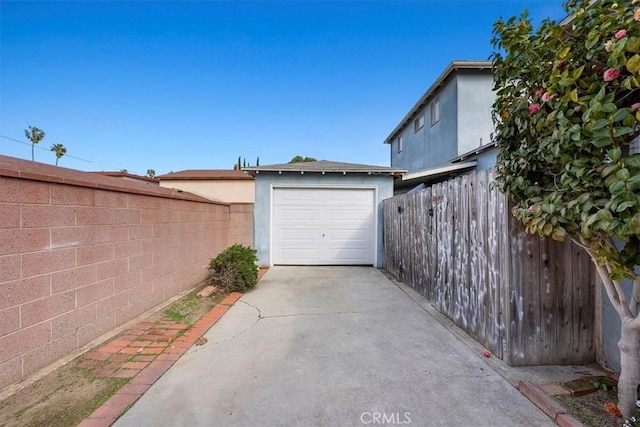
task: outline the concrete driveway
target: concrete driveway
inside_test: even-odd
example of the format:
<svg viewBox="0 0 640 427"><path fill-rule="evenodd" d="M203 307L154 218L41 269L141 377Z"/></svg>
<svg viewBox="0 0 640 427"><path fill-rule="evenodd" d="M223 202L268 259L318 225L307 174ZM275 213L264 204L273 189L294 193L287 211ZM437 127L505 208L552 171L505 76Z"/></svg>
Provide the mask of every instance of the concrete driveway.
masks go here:
<svg viewBox="0 0 640 427"><path fill-rule="evenodd" d="M550 426L556 425L494 370L487 362L379 271L365 267L274 267L267 272L256 289L242 297L206 335L208 343L192 348L119 419L115 426L347 426L382 425L451 426Z"/></svg>

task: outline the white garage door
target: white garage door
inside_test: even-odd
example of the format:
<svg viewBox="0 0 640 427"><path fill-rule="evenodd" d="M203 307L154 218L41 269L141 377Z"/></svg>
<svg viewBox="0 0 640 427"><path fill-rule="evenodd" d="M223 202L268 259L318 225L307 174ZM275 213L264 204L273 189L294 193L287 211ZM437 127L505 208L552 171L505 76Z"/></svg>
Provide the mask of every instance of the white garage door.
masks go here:
<svg viewBox="0 0 640 427"><path fill-rule="evenodd" d="M373 265L375 246L375 195L373 189L303 188L275 188L273 192L272 247L273 264L294 265Z"/></svg>

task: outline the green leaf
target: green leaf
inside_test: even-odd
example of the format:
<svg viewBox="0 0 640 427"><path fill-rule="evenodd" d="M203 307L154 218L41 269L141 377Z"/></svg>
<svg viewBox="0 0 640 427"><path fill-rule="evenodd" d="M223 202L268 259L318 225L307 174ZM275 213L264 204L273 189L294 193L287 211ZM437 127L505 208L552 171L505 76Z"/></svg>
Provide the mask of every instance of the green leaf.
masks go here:
<svg viewBox="0 0 640 427"><path fill-rule="evenodd" d="M611 161L615 163L616 162L618 161L622 153L620 148L618 147L607 151L607 155Z"/></svg>
<svg viewBox="0 0 640 427"><path fill-rule="evenodd" d="M621 180L624 181L628 181L630 176L629 170L625 168L623 168L616 172L616 177Z"/></svg>
<svg viewBox="0 0 640 427"><path fill-rule="evenodd" d="M620 194L625 188L625 183L621 181L615 181L609 188L610 192L614 195Z"/></svg>
<svg viewBox="0 0 640 427"><path fill-rule="evenodd" d="M572 101L577 103L579 99L578 94L578 93L577 89L573 89L570 93L570 98Z"/></svg>
<svg viewBox="0 0 640 427"><path fill-rule="evenodd" d="M628 110L624 108L620 108L622 109L618 109L612 117L612 121L615 122L621 121L625 119L629 114Z"/></svg>
<svg viewBox="0 0 640 427"><path fill-rule="evenodd" d="M633 132L633 128L629 127L619 127L614 129L614 136L617 137L629 134Z"/></svg>
<svg viewBox="0 0 640 427"><path fill-rule="evenodd" d="M602 177L606 177L612 173L613 172L619 169L619 165L616 163L612 163L607 166L602 170L601 175Z"/></svg>
<svg viewBox="0 0 640 427"><path fill-rule="evenodd" d="M633 114L628 114L623 120L622 122L623 126L630 127L634 126L637 120Z"/></svg>
<svg viewBox="0 0 640 427"><path fill-rule="evenodd" d="M594 131L604 128L606 126L608 126L609 122L607 119L597 119L591 126L591 130Z"/></svg>
<svg viewBox="0 0 640 427"><path fill-rule="evenodd" d="M634 168L640 168L640 154L635 154L626 158L625 158L624 162L626 166Z"/></svg>
<svg viewBox="0 0 640 427"><path fill-rule="evenodd" d="M605 209L600 209L596 214L596 218L599 220L611 221L613 220L613 216L609 210Z"/></svg>
<svg viewBox="0 0 640 427"><path fill-rule="evenodd" d="M572 75L573 79L576 80L581 76L584 70L585 66L583 65L581 66L575 70L574 71Z"/></svg>
<svg viewBox="0 0 640 427"><path fill-rule="evenodd" d="M624 201L617 206L616 211L617 212L621 212L630 207L632 207L636 204L634 202L630 201Z"/></svg>
<svg viewBox="0 0 640 427"><path fill-rule="evenodd" d="M615 111L619 108L613 103L607 103L602 105L602 111L608 113L610 113Z"/></svg>
<svg viewBox="0 0 640 427"><path fill-rule="evenodd" d="M628 40L626 44L625 49L627 52L639 52L640 50L640 38L632 36L627 38L629 39Z"/></svg>
<svg viewBox="0 0 640 427"><path fill-rule="evenodd" d="M640 70L640 55L636 54L627 60L626 67L629 72L635 74Z"/></svg>
<svg viewBox="0 0 640 427"><path fill-rule="evenodd" d="M599 148L603 148L609 145L611 145L611 141L610 138L597 138L591 141L591 143L595 146Z"/></svg>

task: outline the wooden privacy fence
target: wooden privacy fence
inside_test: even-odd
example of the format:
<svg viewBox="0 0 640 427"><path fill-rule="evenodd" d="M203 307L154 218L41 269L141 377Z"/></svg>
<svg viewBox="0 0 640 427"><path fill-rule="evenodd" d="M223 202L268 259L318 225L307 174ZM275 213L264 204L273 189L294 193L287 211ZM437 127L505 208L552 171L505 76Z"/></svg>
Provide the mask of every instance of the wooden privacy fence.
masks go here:
<svg viewBox="0 0 640 427"><path fill-rule="evenodd" d="M505 196L490 186L495 173L491 170L469 174L434 185L424 190L396 196L384 201L384 227L385 269L429 299L434 307L444 314L498 357L510 365L584 364L595 361L594 324L594 291L596 280L595 269L585 253L570 242L558 242L526 234L511 217Z"/></svg>

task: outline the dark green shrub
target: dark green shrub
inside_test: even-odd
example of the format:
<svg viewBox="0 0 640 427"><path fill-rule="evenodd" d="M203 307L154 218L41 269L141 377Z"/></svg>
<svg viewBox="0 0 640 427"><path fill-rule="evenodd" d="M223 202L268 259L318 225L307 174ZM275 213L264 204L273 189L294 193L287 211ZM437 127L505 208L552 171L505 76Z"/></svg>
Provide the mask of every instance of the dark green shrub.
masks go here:
<svg viewBox="0 0 640 427"><path fill-rule="evenodd" d="M212 259L209 266L211 279L225 291L230 292L234 291L243 292L254 287L257 282L258 270L256 250L246 246L234 244Z"/></svg>

